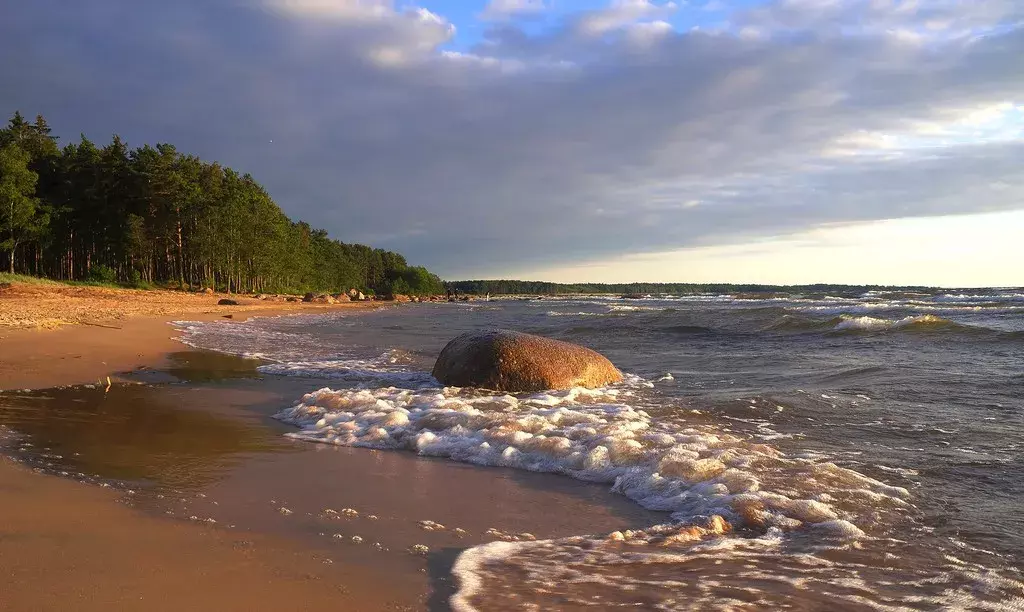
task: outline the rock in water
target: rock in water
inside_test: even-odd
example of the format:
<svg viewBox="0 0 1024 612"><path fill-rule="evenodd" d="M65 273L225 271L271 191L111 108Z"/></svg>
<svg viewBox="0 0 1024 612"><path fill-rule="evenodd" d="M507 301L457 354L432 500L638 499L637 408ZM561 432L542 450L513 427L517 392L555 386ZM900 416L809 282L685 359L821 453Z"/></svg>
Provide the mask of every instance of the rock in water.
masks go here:
<svg viewBox="0 0 1024 612"><path fill-rule="evenodd" d="M607 358L588 348L539 336L506 330L487 330L462 334L448 343L441 352L432 371L433 376L446 385L465 387L478 387L507 392L532 392L553 389L567 389L578 386L593 388L622 380L622 375Z"/></svg>

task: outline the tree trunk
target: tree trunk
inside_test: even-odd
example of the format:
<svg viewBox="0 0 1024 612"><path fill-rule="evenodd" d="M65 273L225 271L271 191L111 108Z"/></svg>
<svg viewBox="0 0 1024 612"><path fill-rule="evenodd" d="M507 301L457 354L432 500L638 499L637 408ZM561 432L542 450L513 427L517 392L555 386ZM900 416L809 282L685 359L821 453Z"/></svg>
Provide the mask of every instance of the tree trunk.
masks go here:
<svg viewBox="0 0 1024 612"><path fill-rule="evenodd" d="M12 240L12 246L10 255L9 268L9 272L14 275L15 272L15 256L18 244L18 242Z"/></svg>
<svg viewBox="0 0 1024 612"><path fill-rule="evenodd" d="M184 266L183 251L182 228L181 222L179 217L176 224L177 251L178 259L179 281L180 287L184 287ZM180 212L178 214L180 218Z"/></svg>

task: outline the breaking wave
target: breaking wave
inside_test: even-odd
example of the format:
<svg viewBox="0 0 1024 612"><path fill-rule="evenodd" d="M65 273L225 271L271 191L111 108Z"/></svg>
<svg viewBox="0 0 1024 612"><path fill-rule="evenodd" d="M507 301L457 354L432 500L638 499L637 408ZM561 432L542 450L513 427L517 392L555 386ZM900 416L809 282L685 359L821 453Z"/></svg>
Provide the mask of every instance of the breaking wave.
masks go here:
<svg viewBox="0 0 1024 612"><path fill-rule="evenodd" d="M287 436L311 442L404 451L478 465L554 473L601 484L649 509L669 513L670 521L643 529L531 542L497 541L463 551L452 570L461 587L451 601L454 610L549 609L565 606L636 606L638 597L652 609L669 610L731 608L741 605L781 606L814 590L811 602L857 607L869 602L877 609L924 609L942 607L1009 609L1024 601L1024 584L990 569L955 559L937 544L920 551L907 535L918 515L909 491L842 467L816 453L789 454L751 438L682 419L656 419L637 407L650 383L630 376L625 384L595 390L581 389L518 396L442 387L316 390L274 416L299 428ZM903 570L903 581L891 582L885 555L929 557L929 562ZM686 574L700 575L700 581L679 581Z"/></svg>
<svg viewBox="0 0 1024 612"><path fill-rule="evenodd" d="M865 315L844 314L828 319L813 318L804 315L787 313L762 329L769 332L868 333L893 332L943 333L955 333L996 336L1009 338L1016 337L1017 333L980 326L960 323L932 314L911 315L898 318L888 318Z"/></svg>
<svg viewBox="0 0 1024 612"><path fill-rule="evenodd" d="M827 462L786 456L775 448L711 428L656 421L627 402L634 392L628 388L578 389L519 397L512 395L483 395L454 388L413 390L393 388L334 390L325 388L306 395L297 404L278 413L276 418L301 428L288 436L314 442L383 449L401 449L478 465L506 467L561 474L585 481L611 484L613 490L652 510L671 512L673 520L686 521L700 515L719 514L729 520L761 528L775 527L789 531L809 526L827 526L851 535L861 533L852 522L867 511L876 512L880 506L903 507L910 493Z"/></svg>

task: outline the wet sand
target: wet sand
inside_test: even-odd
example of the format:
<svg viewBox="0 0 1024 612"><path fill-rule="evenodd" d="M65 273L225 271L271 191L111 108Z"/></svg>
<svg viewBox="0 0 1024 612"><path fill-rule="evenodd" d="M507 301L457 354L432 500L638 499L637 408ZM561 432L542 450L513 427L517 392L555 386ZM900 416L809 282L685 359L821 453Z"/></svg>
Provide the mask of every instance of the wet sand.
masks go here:
<svg viewBox="0 0 1024 612"><path fill-rule="evenodd" d="M382 307L387 303L347 303L328 306L315 304L264 304L249 310L241 310L228 306L217 306L213 303L196 312L181 312L152 316L134 316L121 320L106 320L96 325L70 325L51 330L8 327L0 326L0 389L35 389L61 385L95 383L109 376L115 381L120 373L144 367L158 369L167 366L166 356L185 348L174 339L179 335L168 323L175 320L205 321L222 319L229 315L233 321L243 321L252 316L272 316L330 311L353 311ZM15 308L9 300L0 295L0 306L7 309Z"/></svg>
<svg viewBox="0 0 1024 612"><path fill-rule="evenodd" d="M150 517L117 503L118 493L56 477L36 473L0 457L0 491L4 496L0 512L0 608L8 610L245 610L264 609L287 610L312 609L386 609L378 597L384 584L374 585L375 576L370 573L339 581L338 570L309 552L280 538L194 526Z"/></svg>
<svg viewBox="0 0 1024 612"><path fill-rule="evenodd" d="M511 537L550 537L650 525L661 517L608 492L607 488L550 475L474 467L402 453L314 445L285 438L290 428L271 419L270 414L326 382L259 377L253 361L190 349L175 342L164 319L132 319L116 329L77 327L36 334L36 339L64 334L62 342L32 342L21 335L20 365L0 365L0 387L17 389L95 380L110 373L128 384L0 393L0 423L6 430L3 452L46 475L6 461L0 464L0 486L6 502L0 506L0 592L9 593L15 609L88 609L113 606L119 609L445 609L454 588L448 573L457 553L471 545ZM0 341L5 358L8 353L7 337ZM73 357L88 349L93 359Z"/></svg>

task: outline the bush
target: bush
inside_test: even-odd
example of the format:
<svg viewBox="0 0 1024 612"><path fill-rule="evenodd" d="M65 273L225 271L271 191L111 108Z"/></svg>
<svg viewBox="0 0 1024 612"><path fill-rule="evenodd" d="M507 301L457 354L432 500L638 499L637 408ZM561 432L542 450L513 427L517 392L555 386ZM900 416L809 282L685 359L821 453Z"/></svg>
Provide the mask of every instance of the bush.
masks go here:
<svg viewBox="0 0 1024 612"><path fill-rule="evenodd" d="M127 281L125 284L129 287L137 289L150 289L154 287L148 282L144 280L141 274L138 270L133 269L129 273Z"/></svg>
<svg viewBox="0 0 1024 612"><path fill-rule="evenodd" d="M88 276L89 282L106 283L114 283L117 279L117 275L115 270L105 265L96 265L91 267Z"/></svg>
<svg viewBox="0 0 1024 612"><path fill-rule="evenodd" d="M410 292L410 286L403 278L398 278L391 282L390 289L391 295L408 295Z"/></svg>

